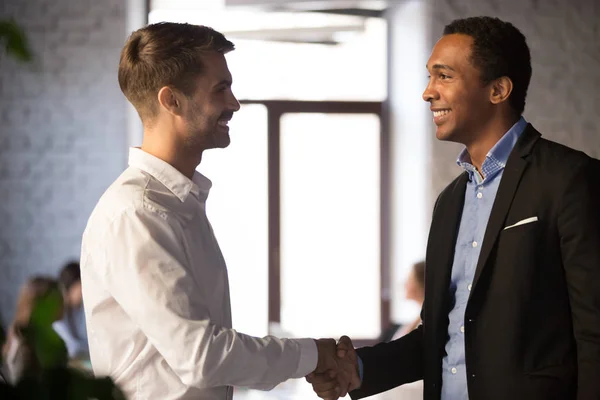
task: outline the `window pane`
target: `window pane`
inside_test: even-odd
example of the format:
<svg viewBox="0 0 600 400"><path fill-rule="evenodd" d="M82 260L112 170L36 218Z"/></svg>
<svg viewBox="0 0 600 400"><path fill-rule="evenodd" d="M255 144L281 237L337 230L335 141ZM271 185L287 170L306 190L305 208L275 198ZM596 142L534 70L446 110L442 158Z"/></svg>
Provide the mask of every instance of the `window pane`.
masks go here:
<svg viewBox="0 0 600 400"><path fill-rule="evenodd" d="M295 336L322 337L338 337L343 334L358 338L374 338L380 334L380 135L379 118L375 115L364 115L306 114L285 114L281 121L281 328Z"/></svg>
<svg viewBox="0 0 600 400"><path fill-rule="evenodd" d="M244 105L234 116L230 123L231 145L224 150L217 149L205 152L198 170L214 182L207 203L207 214L215 232L228 267L233 317L233 327L238 331L256 336L265 336L268 331L268 196L267 143L267 117L266 108L261 105Z"/></svg>

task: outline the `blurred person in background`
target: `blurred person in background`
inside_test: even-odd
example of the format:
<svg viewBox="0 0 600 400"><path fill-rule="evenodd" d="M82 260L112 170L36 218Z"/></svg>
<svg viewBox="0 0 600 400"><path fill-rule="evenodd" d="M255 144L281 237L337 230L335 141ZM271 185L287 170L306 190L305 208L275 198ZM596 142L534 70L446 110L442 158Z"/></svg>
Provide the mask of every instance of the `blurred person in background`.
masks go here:
<svg viewBox="0 0 600 400"><path fill-rule="evenodd" d="M30 327L30 319L33 311L39 300L58 294L57 297L62 304L58 282L52 278L41 276L37 276L30 279L21 289L17 302L16 312L13 320L7 331L7 337L2 349L2 358L3 362L2 373L8 383L15 384L22 378L27 377L35 377L40 371L40 362L35 353L33 345L26 340L24 332ZM57 315L47 316L51 320L58 320L62 318L63 311L61 303Z"/></svg>
<svg viewBox="0 0 600 400"><path fill-rule="evenodd" d="M425 290L425 261L421 261L414 264L405 282L405 299L415 302L421 309L423 303ZM418 327L421 322L420 314L412 322L404 325L398 330L392 338L394 340L407 334Z"/></svg>
<svg viewBox="0 0 600 400"><path fill-rule="evenodd" d="M84 360L89 359L89 355L85 316L83 306L80 267L79 262L69 262L60 270L58 282L64 297L64 309L63 318L52 325L54 329L64 341L68 350L68 354L71 359L75 359Z"/></svg>

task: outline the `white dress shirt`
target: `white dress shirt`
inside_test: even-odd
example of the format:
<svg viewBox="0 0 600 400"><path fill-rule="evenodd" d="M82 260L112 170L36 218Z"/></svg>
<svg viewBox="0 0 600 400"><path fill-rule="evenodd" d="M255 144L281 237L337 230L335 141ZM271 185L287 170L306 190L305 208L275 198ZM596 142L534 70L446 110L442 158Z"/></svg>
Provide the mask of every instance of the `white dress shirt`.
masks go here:
<svg viewBox="0 0 600 400"><path fill-rule="evenodd" d="M81 266L81 274L91 360L95 375L110 375L131 400L146 399L174 400L181 399L223 400L232 398L232 385L267 390L290 378L301 378L313 371L317 363L317 347L312 339L280 339L270 336L258 338L236 332L232 327L228 278L226 265L205 212L205 203L212 183L196 171L192 181L167 163L139 149L130 149L129 167L107 190L92 213L83 236Z"/></svg>

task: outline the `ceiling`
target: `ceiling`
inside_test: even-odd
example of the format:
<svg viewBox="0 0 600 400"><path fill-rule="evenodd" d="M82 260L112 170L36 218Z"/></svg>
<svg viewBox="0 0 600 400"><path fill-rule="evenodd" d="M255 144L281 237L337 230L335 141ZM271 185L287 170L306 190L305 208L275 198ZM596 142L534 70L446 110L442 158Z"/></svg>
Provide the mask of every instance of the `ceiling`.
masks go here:
<svg viewBox="0 0 600 400"><path fill-rule="evenodd" d="M394 3L398 3L401 0L320 0L322 1L309 0L225 0L225 6L232 9L239 8L247 8L260 9L272 11L299 11L322 12L366 17L381 17L384 10Z"/></svg>
<svg viewBox="0 0 600 400"><path fill-rule="evenodd" d="M369 18L381 18L385 9L401 0L320 0L294 0L290 1L280 0L151 0L152 10L158 9L184 13L189 16L190 22L209 25L233 38L302 43L314 43L335 45L365 31L365 21Z"/></svg>

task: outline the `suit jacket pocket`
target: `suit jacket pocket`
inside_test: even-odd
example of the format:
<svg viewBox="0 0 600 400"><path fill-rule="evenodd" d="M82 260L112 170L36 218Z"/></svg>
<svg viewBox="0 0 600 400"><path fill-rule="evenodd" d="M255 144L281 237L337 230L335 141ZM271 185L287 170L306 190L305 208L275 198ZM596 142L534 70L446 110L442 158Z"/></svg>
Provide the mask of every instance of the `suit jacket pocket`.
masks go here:
<svg viewBox="0 0 600 400"><path fill-rule="evenodd" d="M534 222L521 225L508 229L500 231L499 238L499 249L512 252L516 256L521 257L524 250L527 254L537 247L539 240L540 228L541 226L539 222Z"/></svg>
<svg viewBox="0 0 600 400"><path fill-rule="evenodd" d="M575 400L576 396L576 376L574 367L566 365L555 365L541 368L525 373L525 391L528 399L558 400Z"/></svg>
<svg viewBox="0 0 600 400"><path fill-rule="evenodd" d="M533 376L544 376L562 378L568 379L570 377L575 375L575 365L560 364L556 364L534 369L525 373L526 375Z"/></svg>

